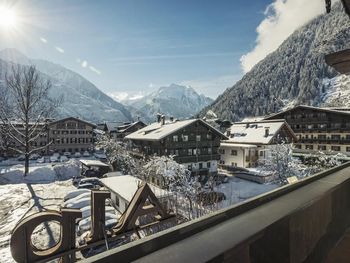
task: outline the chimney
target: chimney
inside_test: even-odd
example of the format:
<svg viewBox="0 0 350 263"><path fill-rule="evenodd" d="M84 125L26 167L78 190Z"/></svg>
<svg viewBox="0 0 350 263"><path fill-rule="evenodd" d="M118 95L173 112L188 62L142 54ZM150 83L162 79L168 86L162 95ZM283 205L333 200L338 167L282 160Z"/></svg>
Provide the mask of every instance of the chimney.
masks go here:
<svg viewBox="0 0 350 263"><path fill-rule="evenodd" d="M230 137L231 135L231 130L229 129L227 129L226 133L227 137Z"/></svg>
<svg viewBox="0 0 350 263"><path fill-rule="evenodd" d="M269 127L265 127L265 137L268 137L269 135Z"/></svg>
<svg viewBox="0 0 350 263"><path fill-rule="evenodd" d="M162 115L158 113L157 113L156 117L157 115L157 122L160 123L161 121L161 117Z"/></svg>
<svg viewBox="0 0 350 263"><path fill-rule="evenodd" d="M170 122L173 122L174 121L174 117L172 116L170 116Z"/></svg>
<svg viewBox="0 0 350 263"><path fill-rule="evenodd" d="M164 125L165 123L165 117L163 114L161 117L161 125Z"/></svg>
<svg viewBox="0 0 350 263"><path fill-rule="evenodd" d="M246 123L246 128L249 128L249 123Z"/></svg>

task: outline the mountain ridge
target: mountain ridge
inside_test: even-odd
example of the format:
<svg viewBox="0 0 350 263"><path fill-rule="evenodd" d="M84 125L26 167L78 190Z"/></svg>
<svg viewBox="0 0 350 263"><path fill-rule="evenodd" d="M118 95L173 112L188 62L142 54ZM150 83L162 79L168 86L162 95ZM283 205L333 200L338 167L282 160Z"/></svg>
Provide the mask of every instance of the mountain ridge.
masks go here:
<svg viewBox="0 0 350 263"><path fill-rule="evenodd" d="M259 116L269 114L294 105L303 104L316 106L325 104L322 98L330 87L326 84L324 80L334 78L337 74L332 68L326 65L324 58L326 54L341 50L350 47L350 22L342 7L341 3L335 3L331 13L322 15L317 17L290 35L275 51L271 53L258 63L234 85L219 96L212 104L200 111L200 115L204 117L208 110L212 110L222 119L227 119L233 121L238 121L246 117Z"/></svg>
<svg viewBox="0 0 350 263"><path fill-rule="evenodd" d="M192 117L204 107L210 104L213 100L210 98L198 93L195 89L189 86L178 85L173 83L168 86L164 86L160 87L155 91L138 99L123 101L128 105L128 109L135 113L143 113L143 117L149 121L154 121L156 118L156 114L159 113L179 119L184 119Z"/></svg>
<svg viewBox="0 0 350 263"><path fill-rule="evenodd" d="M63 103L58 109L58 117L63 117L72 116L81 118L92 122L109 121L119 121L123 122L128 121L132 121L131 113L120 103L117 102L104 93L89 81L77 73L58 64L48 61L40 59L31 59L22 54L20 51L11 48L0 51L0 59L9 64L3 68L10 69L10 63L25 65L35 65L40 74L45 75L51 82L53 87L50 91L50 95L55 98L63 96Z"/></svg>

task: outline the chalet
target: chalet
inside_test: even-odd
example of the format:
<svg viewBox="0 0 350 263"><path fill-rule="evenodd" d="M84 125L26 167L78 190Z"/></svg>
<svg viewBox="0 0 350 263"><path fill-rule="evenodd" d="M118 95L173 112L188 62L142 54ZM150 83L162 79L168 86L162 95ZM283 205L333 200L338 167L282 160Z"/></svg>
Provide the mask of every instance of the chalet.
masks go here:
<svg viewBox="0 0 350 263"><path fill-rule="evenodd" d="M220 145L221 164L231 166L247 168L257 166L260 159L269 158L269 152L272 146L282 142L291 143L297 140L295 135L287 123L283 120L273 120L271 121L264 121L242 122L235 123L228 129L226 134L229 138L229 140L222 141Z"/></svg>
<svg viewBox="0 0 350 263"><path fill-rule="evenodd" d="M49 152L70 152L72 153L77 152L92 151L94 146L93 141L93 132L95 125L91 123L82 120L78 118L70 117L52 122L48 125L48 139L51 143L49 146Z"/></svg>
<svg viewBox="0 0 350 263"><path fill-rule="evenodd" d="M158 119L159 121L149 125L125 137L129 140L133 149L145 155L170 156L174 156L174 160L186 166L193 174L202 175L217 174L217 165L220 158L218 151L220 144L220 140L227 139L225 135L201 119L192 119L179 121L172 119L166 121L164 116Z"/></svg>
<svg viewBox="0 0 350 263"><path fill-rule="evenodd" d="M332 154L341 153L350 156L350 109L340 108L321 108L301 105L266 117L265 120L285 119L296 135L299 141L295 144L294 152L298 154L306 154L322 152L328 154Z"/></svg>
<svg viewBox="0 0 350 263"><path fill-rule="evenodd" d="M113 138L117 140L122 140L126 136L146 126L146 124L141 121L135 121L137 122L129 123L110 122L106 122L104 125L103 130L107 133Z"/></svg>

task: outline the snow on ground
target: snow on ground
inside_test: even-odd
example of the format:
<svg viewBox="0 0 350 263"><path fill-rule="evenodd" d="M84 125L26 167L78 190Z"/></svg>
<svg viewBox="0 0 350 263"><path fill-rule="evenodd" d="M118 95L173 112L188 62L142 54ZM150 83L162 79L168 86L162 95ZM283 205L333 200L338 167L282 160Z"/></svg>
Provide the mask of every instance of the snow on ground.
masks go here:
<svg viewBox="0 0 350 263"><path fill-rule="evenodd" d="M220 209L246 200L253 197L275 189L279 187L278 185L274 184L260 184L253 182L241 179L235 177L231 177L228 183L224 183L219 185L215 187L215 191L221 192L225 194L227 200L220 202Z"/></svg>
<svg viewBox="0 0 350 263"><path fill-rule="evenodd" d="M71 160L65 163L39 164L30 164L29 174L23 179L24 170L24 166L21 164L14 165L12 166L0 167L0 184L6 184L10 183L14 184L19 183L43 183L52 182L58 180L65 180L70 178L80 173L80 168L78 162L75 160Z"/></svg>
<svg viewBox="0 0 350 263"><path fill-rule="evenodd" d="M36 164L30 168L30 174L24 179L23 174L24 169L23 165L18 165L0 168L0 259L1 263L14 262L11 255L9 244L11 231L22 218L36 212L43 211L48 209L59 210L65 195L69 192L76 189L72 184L72 181L67 179L75 175L79 174L80 170L79 166L74 160L66 163L53 165L51 164ZM38 248L44 248L55 244L59 238L59 229L57 224L51 222L42 224L35 229L32 239Z"/></svg>

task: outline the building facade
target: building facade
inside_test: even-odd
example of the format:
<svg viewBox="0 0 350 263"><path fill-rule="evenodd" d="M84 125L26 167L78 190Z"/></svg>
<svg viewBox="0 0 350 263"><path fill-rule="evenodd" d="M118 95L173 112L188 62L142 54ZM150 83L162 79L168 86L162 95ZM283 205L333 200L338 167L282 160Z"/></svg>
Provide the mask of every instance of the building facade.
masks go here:
<svg viewBox="0 0 350 263"><path fill-rule="evenodd" d="M69 152L73 153L77 152L92 151L94 146L93 137L93 130L95 127L95 125L77 118L71 117L66 118L52 122L48 125L48 141L52 143L48 147L48 153L56 152L60 153Z"/></svg>
<svg viewBox="0 0 350 263"><path fill-rule="evenodd" d="M227 130L226 134L229 139L221 142L220 147L221 160L220 163L224 166L249 168L258 166L259 161L269 158L271 151L275 144L283 143L290 144L297 140L295 135L287 123L283 120L273 120L271 121L264 121L242 122L235 123Z"/></svg>
<svg viewBox="0 0 350 263"><path fill-rule="evenodd" d="M161 118L158 122L149 125L125 137L129 140L133 149L148 156L174 156L174 160L189 169L193 174L202 175L208 175L217 173L217 166L220 159L220 155L218 151L220 144L220 140L228 138L226 136L208 124L200 119L194 119L179 121L165 121L165 118Z"/></svg>
<svg viewBox="0 0 350 263"><path fill-rule="evenodd" d="M112 138L119 141L123 140L125 136L126 136L140 129L144 128L147 125L141 121L135 121L137 122L128 123L108 122L106 122L103 126L103 131L105 131Z"/></svg>
<svg viewBox="0 0 350 263"><path fill-rule="evenodd" d="M295 146L294 152L304 154L316 154L320 152L328 154L334 154L341 153L347 156L350 156L350 113L349 109L343 109L321 108L300 105L285 111L267 117L264 119L269 120L284 118L293 130L296 135L298 140Z"/></svg>

